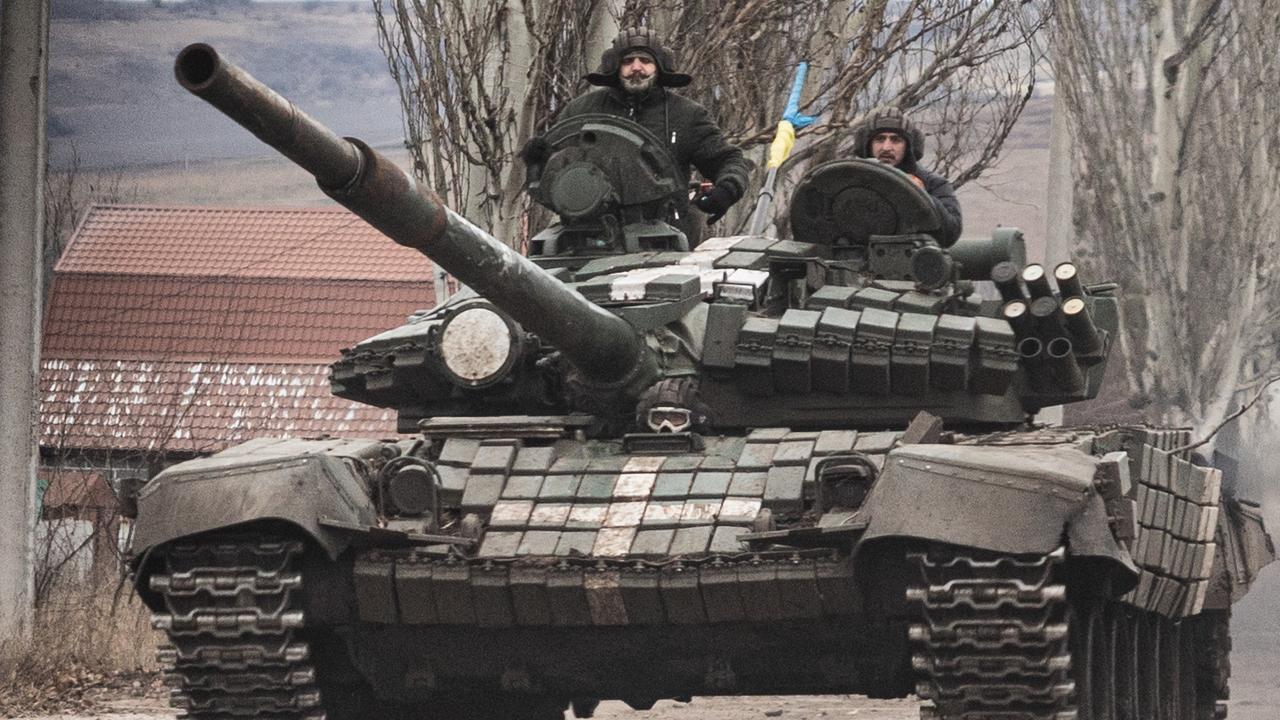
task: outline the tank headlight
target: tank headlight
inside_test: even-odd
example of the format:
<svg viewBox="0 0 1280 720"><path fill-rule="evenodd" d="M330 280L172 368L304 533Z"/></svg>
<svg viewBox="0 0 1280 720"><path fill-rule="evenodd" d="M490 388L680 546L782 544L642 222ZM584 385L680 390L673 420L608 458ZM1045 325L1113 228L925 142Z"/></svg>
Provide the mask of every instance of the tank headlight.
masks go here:
<svg viewBox="0 0 1280 720"><path fill-rule="evenodd" d="M520 341L512 322L495 308L487 303L472 303L455 312L442 324L438 349L442 364L455 382L464 387L482 387L493 384L507 375L519 356Z"/></svg>

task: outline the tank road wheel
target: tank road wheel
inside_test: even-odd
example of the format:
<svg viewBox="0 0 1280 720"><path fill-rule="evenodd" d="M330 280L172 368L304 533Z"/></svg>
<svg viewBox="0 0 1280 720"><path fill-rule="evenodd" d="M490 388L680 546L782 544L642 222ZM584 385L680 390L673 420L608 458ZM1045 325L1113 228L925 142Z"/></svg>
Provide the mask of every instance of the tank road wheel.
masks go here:
<svg viewBox="0 0 1280 720"><path fill-rule="evenodd" d="M1159 640L1158 644L1160 685L1160 717L1164 720L1182 720L1181 706L1182 694L1181 645L1180 628L1163 617L1157 617L1156 622L1159 627Z"/></svg>
<svg viewBox="0 0 1280 720"><path fill-rule="evenodd" d="M1211 611L1177 622L1159 615L1112 603L1119 625L1116 661L1116 720L1225 720L1227 711L1230 642L1228 613L1220 611Z"/></svg>
<svg viewBox="0 0 1280 720"><path fill-rule="evenodd" d="M1198 703L1198 693L1196 673L1196 653L1195 638L1189 622L1184 621L1178 624L1177 641L1178 665L1179 669L1178 718L1182 720L1195 720Z"/></svg>
<svg viewBox="0 0 1280 720"><path fill-rule="evenodd" d="M1135 614L1128 606L1112 605L1108 614L1115 650L1115 675L1116 681L1114 694L1116 699L1115 714L1116 720L1142 720L1138 702L1139 676L1139 668L1142 661L1138 654L1138 638Z"/></svg>
<svg viewBox="0 0 1280 720"><path fill-rule="evenodd" d="M1064 558L1061 550L1042 557L1019 558L946 547L908 555L918 568L918 579L907 588L907 600L920 608L920 622L911 626L910 636L914 649L912 664L919 678L917 693L931 704L920 709L924 720L986 720L991 718L1029 720L1071 720L1076 718L1067 641L1069 618L1065 586L1054 579L1054 569Z"/></svg>
<svg viewBox="0 0 1280 720"><path fill-rule="evenodd" d="M1185 621L1184 639L1190 638L1186 649L1194 666L1196 697L1194 720L1225 720L1227 713L1226 701L1229 697L1230 657L1231 643L1229 610L1208 610Z"/></svg>
<svg viewBox="0 0 1280 720"><path fill-rule="evenodd" d="M1117 670L1115 637L1112 633L1114 626L1109 623L1107 603L1097 600L1086 600L1073 607L1070 643L1072 650L1072 667L1075 678L1076 698L1079 720L1115 720L1117 700L1116 690Z"/></svg>
<svg viewBox="0 0 1280 720"><path fill-rule="evenodd" d="M1138 682L1136 696L1138 708L1138 717L1147 720L1161 720L1161 689L1160 636L1161 624L1157 617L1149 613L1135 611L1134 616L1135 637L1138 657L1137 676Z"/></svg>

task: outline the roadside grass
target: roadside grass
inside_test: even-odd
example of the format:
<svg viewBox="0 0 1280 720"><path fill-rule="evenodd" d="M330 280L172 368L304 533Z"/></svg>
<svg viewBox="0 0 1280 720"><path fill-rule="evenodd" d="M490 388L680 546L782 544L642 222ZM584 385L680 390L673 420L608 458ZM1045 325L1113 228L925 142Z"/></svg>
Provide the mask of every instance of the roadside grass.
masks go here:
<svg viewBox="0 0 1280 720"><path fill-rule="evenodd" d="M51 590L48 597L37 610L28 640L0 639L0 718L94 709L94 698L102 694L139 696L163 694L163 687L155 658L158 635L150 626L150 613L134 594L116 578L65 583Z"/></svg>

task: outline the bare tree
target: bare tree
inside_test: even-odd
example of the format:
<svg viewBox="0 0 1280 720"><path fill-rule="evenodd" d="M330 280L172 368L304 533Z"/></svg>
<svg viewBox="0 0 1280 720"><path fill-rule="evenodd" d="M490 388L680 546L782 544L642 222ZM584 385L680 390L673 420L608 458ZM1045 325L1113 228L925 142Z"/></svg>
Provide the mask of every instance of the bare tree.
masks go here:
<svg viewBox="0 0 1280 720"><path fill-rule="evenodd" d="M1273 51L1280 39L1280 3L1275 0L1122 1L1114 3L1066 0L1057 4L1051 42L1058 90L1066 99L1077 155L1074 171L1076 226L1081 254L1087 256L1090 272L1121 284L1123 321L1118 341L1130 389L1152 419L1207 428L1216 426L1234 407L1236 397L1275 372L1280 313L1280 257L1280 131L1274 121L1280 101L1280 61Z"/></svg>
<svg viewBox="0 0 1280 720"><path fill-rule="evenodd" d="M43 239L43 290L47 299L53 276L53 268L61 256L77 225L92 203L121 204L137 201L139 193L136 185L126 184L123 171L93 173L84 169L78 152L73 143L69 164L63 169L46 173L44 194L45 200Z"/></svg>
<svg viewBox="0 0 1280 720"><path fill-rule="evenodd" d="M645 23L657 30L696 80L688 93L711 110L732 141L760 151L771 140L796 64L807 60L813 67L803 112L821 116L780 176L797 176L809 163L850 154L848 128L875 106L892 105L911 110L932 135L931 165L961 184L978 176L997 158L1002 143L1031 94L1041 54L1036 35L1047 19L1046 3L999 0L911 0L897 4L881 0L797 0L788 4L761 0L607 0L375 0L382 46L401 92L408 145L415 158L415 172L450 203L512 244L527 231L527 202L521 193L522 171L514 156L530 137L544 130L561 107L583 88L580 81L620 26ZM743 225L751 209L745 201L729 216L722 233Z"/></svg>

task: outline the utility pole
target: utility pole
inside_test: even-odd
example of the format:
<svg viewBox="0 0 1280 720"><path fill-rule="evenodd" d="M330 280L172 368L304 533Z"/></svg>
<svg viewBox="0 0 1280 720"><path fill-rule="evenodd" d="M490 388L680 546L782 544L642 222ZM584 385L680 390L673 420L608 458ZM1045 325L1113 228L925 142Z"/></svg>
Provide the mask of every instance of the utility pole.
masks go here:
<svg viewBox="0 0 1280 720"><path fill-rule="evenodd" d="M43 203L48 33L48 0L5 0L0 8L0 346L4 355L0 365L0 642L28 637L31 627L33 592L33 567L38 418L36 400L39 372L39 347L41 308Z"/></svg>
<svg viewBox="0 0 1280 720"><path fill-rule="evenodd" d="M1063 96L1055 90L1050 127L1050 146L1045 221L1045 267L1052 268L1062 261L1070 260L1074 239L1074 228L1072 220L1074 193L1072 170L1073 159L1068 114ZM1037 416L1037 420L1054 426L1063 424L1064 412L1063 405L1043 409Z"/></svg>
<svg viewBox="0 0 1280 720"><path fill-rule="evenodd" d="M1072 173L1073 155L1068 111L1063 95L1055 90L1050 127L1050 140L1045 234L1046 242L1046 265L1051 267L1070 258L1075 236L1073 221L1074 189Z"/></svg>

